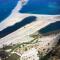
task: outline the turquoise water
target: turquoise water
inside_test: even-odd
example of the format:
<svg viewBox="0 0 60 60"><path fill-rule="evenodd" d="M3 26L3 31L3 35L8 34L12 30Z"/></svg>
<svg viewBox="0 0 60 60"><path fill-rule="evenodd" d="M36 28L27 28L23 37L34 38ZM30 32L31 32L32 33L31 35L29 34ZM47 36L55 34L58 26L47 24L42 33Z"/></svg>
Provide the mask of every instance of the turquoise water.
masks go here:
<svg viewBox="0 0 60 60"><path fill-rule="evenodd" d="M29 0L29 1L25 6L24 5L20 11L22 13L28 13L41 14L47 14L51 15L49 14L53 15L60 14L60 0ZM11 14L12 9L15 7L18 1L19 0L0 0L0 23L2 21Z"/></svg>

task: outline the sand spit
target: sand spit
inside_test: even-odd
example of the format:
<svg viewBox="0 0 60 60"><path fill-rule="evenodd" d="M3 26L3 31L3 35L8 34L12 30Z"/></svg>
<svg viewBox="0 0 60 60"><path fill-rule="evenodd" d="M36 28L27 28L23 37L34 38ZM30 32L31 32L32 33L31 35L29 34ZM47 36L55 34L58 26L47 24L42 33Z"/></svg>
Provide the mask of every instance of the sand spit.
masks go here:
<svg viewBox="0 0 60 60"><path fill-rule="evenodd" d="M29 16L36 16L36 18L37 16L36 21L33 22L24 26L19 29L18 29L15 31L4 37L0 39L0 47L1 49L4 45L7 46L8 46L12 44L13 45L14 43L17 47L16 48L16 52L15 49L14 48L12 52L15 52L15 53L20 55L21 58L19 59L24 60L29 60L30 57L30 60L36 59L34 57L38 58L35 60L39 60L40 55L39 57L38 53L39 54L38 52L42 53L42 57L43 56L49 53L58 42L60 37L60 31L57 35L56 31L55 34L53 33L49 35L47 34L48 35L44 36L43 35L38 33L38 29L39 30L52 23L55 23L56 21L60 21L60 17L59 19L58 15L44 15L30 14L22 14L18 12L19 8L20 1L19 3L18 1L17 7L16 5L15 10L12 10L15 12L11 12L13 13L5 20L0 23L0 31L6 28L6 27L14 25L16 23L21 21L25 18ZM24 48L27 47L27 48L26 52L23 48ZM24 45L22 47L18 47L21 45ZM32 52L31 54L29 53Z"/></svg>

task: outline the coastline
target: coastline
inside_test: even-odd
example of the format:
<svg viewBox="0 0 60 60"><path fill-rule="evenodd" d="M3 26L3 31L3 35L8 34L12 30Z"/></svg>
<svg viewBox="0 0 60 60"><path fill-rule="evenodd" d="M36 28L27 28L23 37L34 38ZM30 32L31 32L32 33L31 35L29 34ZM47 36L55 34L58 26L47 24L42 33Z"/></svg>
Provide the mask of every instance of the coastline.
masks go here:
<svg viewBox="0 0 60 60"><path fill-rule="evenodd" d="M9 34L2 38L0 38L0 49L4 47L5 46L11 46L13 47L9 49L12 50L9 52L12 52L13 55L15 53L20 56L18 57L22 60L24 59L28 60L29 58L34 59L32 58L34 57L35 60L38 60L40 57L41 59L41 55L44 56L48 54L57 44L59 42L60 36L60 30L54 31L44 34L38 32L39 30L52 23L54 23L58 21L60 21L60 15L46 15L38 14L34 14L20 13L18 12L20 7L18 6L20 6L20 2L19 1L17 5L12 12L12 14L3 21L0 23L0 31L1 31L8 27L12 26L17 23L20 22L25 18L30 16L34 16L38 18L35 19L37 20L33 22L26 25L24 25L24 26ZM39 53L43 53L41 54L40 54L39 58L38 55ZM8 51L10 50L8 49L7 49ZM36 59L35 58L35 57L38 58ZM28 49L25 49L26 48Z"/></svg>

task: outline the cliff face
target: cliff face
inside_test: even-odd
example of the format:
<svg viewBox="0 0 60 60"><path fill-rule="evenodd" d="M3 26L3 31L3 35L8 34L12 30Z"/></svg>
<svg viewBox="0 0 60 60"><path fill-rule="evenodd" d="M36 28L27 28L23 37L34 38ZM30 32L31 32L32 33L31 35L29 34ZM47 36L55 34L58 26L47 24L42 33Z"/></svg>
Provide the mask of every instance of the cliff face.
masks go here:
<svg viewBox="0 0 60 60"><path fill-rule="evenodd" d="M26 59L27 60L31 59L30 60L36 59L35 60L43 59L41 58L45 56L51 51L53 52L51 53L52 55L54 51L55 52L53 49L53 47L56 51L55 47L56 46L58 42L60 37L59 38L60 34L60 31L52 32L46 35L45 35L38 33L38 31L34 33L30 35L29 34L30 38L29 36L28 40L29 38L33 40L30 41L16 44L15 45L11 44L10 45L6 47L5 45L4 47L5 51L10 52L8 53L15 55L13 54L17 54L20 58L18 59L24 60ZM13 58L8 56L7 60L9 58ZM10 47L9 48L9 46L10 46ZM7 47L8 47L8 48L7 49ZM28 36L27 36L27 37L28 37Z"/></svg>
<svg viewBox="0 0 60 60"><path fill-rule="evenodd" d="M49 53L43 58L41 59L44 60L60 60L60 39L58 43L55 47L54 47L52 51Z"/></svg>

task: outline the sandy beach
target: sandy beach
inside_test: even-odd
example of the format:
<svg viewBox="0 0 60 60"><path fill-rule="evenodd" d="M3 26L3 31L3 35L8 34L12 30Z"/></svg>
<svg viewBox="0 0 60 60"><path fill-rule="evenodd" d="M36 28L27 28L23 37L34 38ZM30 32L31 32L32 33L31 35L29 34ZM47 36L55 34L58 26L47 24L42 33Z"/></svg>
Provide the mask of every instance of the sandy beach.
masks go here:
<svg viewBox="0 0 60 60"><path fill-rule="evenodd" d="M1 49L4 45L7 46L8 46L12 44L12 45L15 44L15 45L20 44L28 43L29 42L33 40L37 40L39 42L32 44L33 43L29 44L31 45L27 44L26 45L25 47L28 46L28 45L30 46L26 48L30 48L31 49L25 52L25 51L22 52L20 51L22 54L22 55L19 53L19 51L17 52L16 53L21 55L21 60L24 60L22 58L26 59L24 57L28 56L27 57L27 58L31 57L33 60L33 57L36 57L35 60L39 60L39 57L37 55L38 51L43 53L43 56L47 54L51 51L54 46L55 48L55 46L58 42L60 38L59 35L60 37L60 32L55 34L54 33L46 36L44 36L38 32L39 30L43 28L52 23L54 23L58 21L60 21L60 17L59 19L60 15L49 15L35 14L19 13L19 10L22 8L21 3L19 0L16 6L12 11L11 15L5 19L5 20L0 23L0 31L4 30L5 29L10 26L12 26L17 23L20 22L25 18L31 16L35 16L36 17L36 21L33 22L23 26L24 27L22 27L11 33L7 35L2 38L0 38L0 47ZM33 37L30 36L32 35L38 38L34 39ZM38 34L38 37L37 36Z"/></svg>

